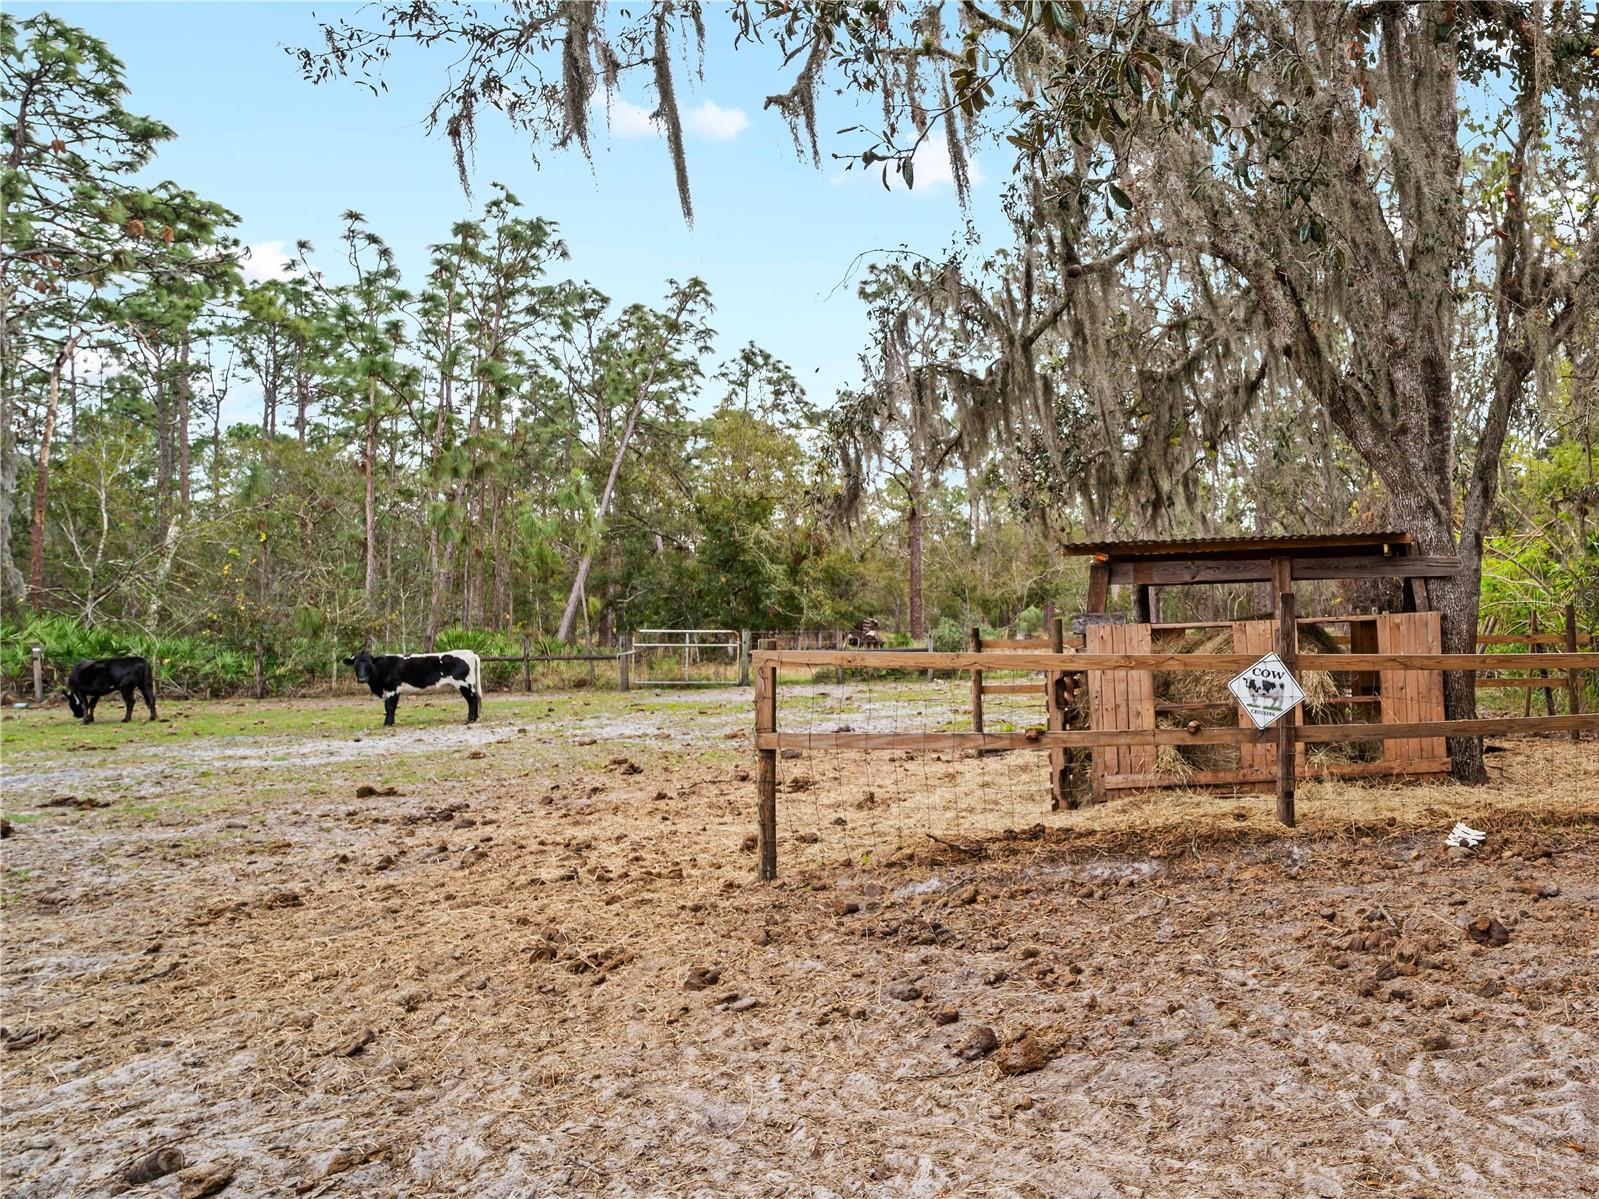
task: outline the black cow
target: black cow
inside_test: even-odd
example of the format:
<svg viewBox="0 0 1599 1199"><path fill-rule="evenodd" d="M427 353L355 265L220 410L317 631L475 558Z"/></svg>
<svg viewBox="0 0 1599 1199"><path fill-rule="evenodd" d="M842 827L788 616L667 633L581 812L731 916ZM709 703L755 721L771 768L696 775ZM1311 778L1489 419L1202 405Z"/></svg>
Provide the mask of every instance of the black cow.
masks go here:
<svg viewBox="0 0 1599 1199"><path fill-rule="evenodd" d="M366 683L374 694L385 700L385 726L393 726L399 695L434 689L456 688L468 703L468 724L478 719L481 696L481 668L478 655L472 651L458 650L440 654L408 655L373 655L366 649L343 661L353 668L358 681Z"/></svg>
<svg viewBox="0 0 1599 1199"><path fill-rule="evenodd" d="M70 672L65 693L72 714L86 724L93 723L95 707L100 697L113 692L120 692L127 708L122 722L131 720L135 690L141 695L148 709L151 722L156 719L152 671L144 657L130 656L99 660L84 660L75 665Z"/></svg>

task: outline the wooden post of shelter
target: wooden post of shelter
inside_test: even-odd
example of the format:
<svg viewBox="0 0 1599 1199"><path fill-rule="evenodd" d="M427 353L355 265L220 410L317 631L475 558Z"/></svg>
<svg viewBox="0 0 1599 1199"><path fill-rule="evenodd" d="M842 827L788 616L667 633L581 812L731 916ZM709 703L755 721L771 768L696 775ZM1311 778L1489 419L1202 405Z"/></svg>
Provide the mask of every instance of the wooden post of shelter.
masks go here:
<svg viewBox="0 0 1599 1199"><path fill-rule="evenodd" d="M35 644L32 648L32 665L34 698L35 702L42 702L44 697L42 662L42 647Z"/></svg>
<svg viewBox="0 0 1599 1199"><path fill-rule="evenodd" d="M775 879L777 871L776 816L777 750L757 748L757 773L759 878L764 881ZM777 672L775 666L762 664L755 673L755 731L758 739L761 733L776 731L776 710ZM775 649L775 640L762 640L761 649Z"/></svg>
<svg viewBox="0 0 1599 1199"><path fill-rule="evenodd" d="M1085 607L1085 612L1101 614L1105 612L1108 602L1110 579L1110 566L1107 554L1095 554L1089 568L1089 575Z"/></svg>
<svg viewBox="0 0 1599 1199"><path fill-rule="evenodd" d="M1570 654L1578 652L1578 642L1574 604L1568 602L1565 606L1565 651ZM1577 670L1568 670L1567 675L1569 714L1573 716L1580 714L1579 677ZM1573 728L1571 732L1572 742L1581 742L1581 730Z"/></svg>
<svg viewBox="0 0 1599 1199"><path fill-rule="evenodd" d="M1049 751L1049 767L1051 806L1052 811L1075 807L1075 800L1070 791L1066 749L1054 748ZM1049 671L1046 676L1047 729L1052 732L1065 730L1065 706L1064 697L1065 675L1064 671ZM1056 616L1049 627L1050 653L1057 654L1064 653L1064 618Z"/></svg>
<svg viewBox="0 0 1599 1199"><path fill-rule="evenodd" d="M1297 676L1297 623L1296 598L1292 588L1292 576L1290 559L1275 557L1272 561L1273 586L1276 591L1276 607L1278 654L1291 675ZM1290 828L1296 824L1295 802L1296 747L1294 731L1298 711L1292 711L1279 718L1278 725L1277 765L1277 818Z"/></svg>

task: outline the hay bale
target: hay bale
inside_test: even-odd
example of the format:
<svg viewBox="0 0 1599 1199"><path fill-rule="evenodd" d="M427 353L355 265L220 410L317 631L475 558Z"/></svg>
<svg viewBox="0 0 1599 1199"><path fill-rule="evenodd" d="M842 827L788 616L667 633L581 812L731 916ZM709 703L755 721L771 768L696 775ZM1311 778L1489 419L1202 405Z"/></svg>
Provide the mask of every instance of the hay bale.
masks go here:
<svg viewBox="0 0 1599 1199"><path fill-rule="evenodd" d="M1202 702L1231 703L1233 699L1227 689L1228 678L1220 672L1196 671L1156 672L1153 684L1155 695L1158 701L1196 703ZM1163 652L1191 654L1229 654L1234 652L1232 631L1229 627L1212 630L1190 630L1177 647ZM1216 722L1225 725L1231 721Z"/></svg>
<svg viewBox="0 0 1599 1199"><path fill-rule="evenodd" d="M1161 745L1157 747L1154 764L1154 770L1157 774L1173 776L1184 782L1191 778L1195 771L1195 766L1185 755L1185 750L1181 747L1169 745Z"/></svg>

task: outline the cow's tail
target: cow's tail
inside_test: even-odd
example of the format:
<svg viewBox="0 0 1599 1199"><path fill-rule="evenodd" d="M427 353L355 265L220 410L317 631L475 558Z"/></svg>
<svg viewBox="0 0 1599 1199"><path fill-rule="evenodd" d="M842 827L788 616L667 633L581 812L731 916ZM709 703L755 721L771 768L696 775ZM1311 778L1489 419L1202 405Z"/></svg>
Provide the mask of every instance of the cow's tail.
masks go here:
<svg viewBox="0 0 1599 1199"><path fill-rule="evenodd" d="M481 700L483 692L481 673L481 658L476 652L472 652L469 659L470 673L470 684Z"/></svg>

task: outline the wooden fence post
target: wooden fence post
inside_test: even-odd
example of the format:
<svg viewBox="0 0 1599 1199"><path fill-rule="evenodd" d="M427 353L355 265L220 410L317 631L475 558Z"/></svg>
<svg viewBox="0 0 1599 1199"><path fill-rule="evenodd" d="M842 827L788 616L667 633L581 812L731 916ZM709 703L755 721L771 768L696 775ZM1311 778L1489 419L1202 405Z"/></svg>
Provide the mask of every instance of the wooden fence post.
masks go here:
<svg viewBox="0 0 1599 1199"><path fill-rule="evenodd" d="M751 630L740 630L740 641L738 671L738 686L743 687L751 684L750 668Z"/></svg>
<svg viewBox="0 0 1599 1199"><path fill-rule="evenodd" d="M255 697L259 702L265 699L264 660L265 656L264 641L258 637L255 642L255 680L254 685Z"/></svg>
<svg viewBox="0 0 1599 1199"><path fill-rule="evenodd" d="M524 692L532 693L530 642L530 635L524 632L522 639L523 678Z"/></svg>
<svg viewBox="0 0 1599 1199"><path fill-rule="evenodd" d="M1575 608L1573 603L1566 603L1565 608L1565 648L1567 653L1578 653L1578 642L1576 625ZM1580 714L1579 675L1576 670L1569 670L1567 674L1569 705L1569 714L1574 716ZM1570 734L1573 742L1581 742L1581 730L1573 729Z"/></svg>
<svg viewBox="0 0 1599 1199"><path fill-rule="evenodd" d="M632 641L630 632L619 633L618 657L619 689L623 692L630 692L631 678Z"/></svg>
<svg viewBox="0 0 1599 1199"><path fill-rule="evenodd" d="M1536 638L1538 634L1538 623L1536 610L1531 610L1529 614L1529 637L1527 643L1527 652L1536 654L1538 650ZM1530 716L1533 697L1533 688L1529 686L1523 688L1524 700L1523 717ZM1527 677L1535 677L1535 673L1529 669Z"/></svg>
<svg viewBox="0 0 1599 1199"><path fill-rule="evenodd" d="M1279 718L1277 757L1277 816L1281 823L1290 827L1296 824L1295 801L1296 748L1295 737L1296 712L1290 712ZM1296 676L1297 648L1296 598L1289 581L1281 580L1277 600L1278 654L1292 675Z"/></svg>
<svg viewBox="0 0 1599 1199"><path fill-rule="evenodd" d="M32 648L32 664L34 695L35 702L42 702L44 697L42 662L42 647L35 644Z"/></svg>
<svg viewBox="0 0 1599 1199"><path fill-rule="evenodd" d="M1546 685L1543 689L1546 707L1546 713L1551 716L1555 715L1556 709L1552 687ZM1545 670L1539 670L1539 678L1549 678L1549 672ZM1536 652L1542 653L1551 651L1545 651L1540 644Z"/></svg>
<svg viewBox="0 0 1599 1199"><path fill-rule="evenodd" d="M1051 811L1077 807L1075 799L1070 792L1066 749L1054 748L1048 751ZM1065 727L1064 672L1052 671L1046 674L1046 725L1049 732L1063 731ZM1049 626L1050 652L1056 654L1064 653L1064 617L1056 616Z"/></svg>
<svg viewBox="0 0 1599 1199"><path fill-rule="evenodd" d="M757 774L759 877L764 881L775 879L777 873L776 816L777 750L757 748ZM758 739L761 733L776 731L776 705L777 671L775 666L762 665L755 672L755 731ZM762 641L762 648L773 648L776 641Z"/></svg>
<svg viewBox="0 0 1599 1199"><path fill-rule="evenodd" d="M834 630L834 649L841 652L844 648L844 634L842 630ZM845 682L845 674L843 666L838 666L835 673L835 685L842 687ZM820 633L817 637L820 641Z"/></svg>
<svg viewBox="0 0 1599 1199"><path fill-rule="evenodd" d="M980 734L984 732L983 675L983 670L974 668L972 672L972 725L973 731ZM972 627L970 637L970 644L973 654L982 652L981 627ZM975 754L979 758L983 756L983 751L980 747Z"/></svg>

